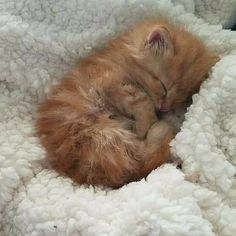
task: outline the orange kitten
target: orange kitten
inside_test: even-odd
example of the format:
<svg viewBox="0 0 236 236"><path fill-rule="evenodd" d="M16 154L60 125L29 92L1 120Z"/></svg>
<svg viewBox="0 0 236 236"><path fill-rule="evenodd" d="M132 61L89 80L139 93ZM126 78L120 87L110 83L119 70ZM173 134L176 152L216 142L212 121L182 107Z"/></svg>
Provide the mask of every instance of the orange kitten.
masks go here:
<svg viewBox="0 0 236 236"><path fill-rule="evenodd" d="M179 106L190 96L199 89L200 85L208 71L215 62L215 55L206 49L200 41L189 33L180 28L161 20L149 20L135 27L119 38L112 40L101 50L92 54L80 62L78 66L57 85L52 90L48 100L39 107L39 118L37 122L37 130L43 144L47 151L49 159L56 170L71 177L80 184L86 183L96 185L103 185L113 187L119 187L126 183L143 178L152 170L159 166L170 158L169 142L174 136L173 128L166 121L158 121L155 113L156 109L168 110Z"/></svg>

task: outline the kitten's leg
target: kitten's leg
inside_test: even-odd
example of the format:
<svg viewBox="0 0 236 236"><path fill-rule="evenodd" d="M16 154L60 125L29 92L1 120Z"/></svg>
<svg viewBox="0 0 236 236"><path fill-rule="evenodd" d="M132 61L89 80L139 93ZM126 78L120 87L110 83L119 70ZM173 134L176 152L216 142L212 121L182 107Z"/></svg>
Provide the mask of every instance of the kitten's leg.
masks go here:
<svg viewBox="0 0 236 236"><path fill-rule="evenodd" d="M172 125L168 122L161 120L152 125L149 130L145 141L147 145L151 145L154 144L155 146L159 146L161 145L164 138L170 134L174 135L174 129Z"/></svg>
<svg viewBox="0 0 236 236"><path fill-rule="evenodd" d="M158 121L152 126L148 132L145 142L146 146L146 159L142 168L141 173L145 176L147 175L153 170L170 159L171 156L169 143L174 137L174 130L172 126L167 122L163 121Z"/></svg>
<svg viewBox="0 0 236 236"><path fill-rule="evenodd" d="M122 101L120 101L125 112L127 114L134 117L135 121L135 130L139 138L144 138L146 134L149 129L157 120L157 118L154 105L151 100L145 92L134 86L130 84L124 84L121 89L122 89L121 93L123 98Z"/></svg>

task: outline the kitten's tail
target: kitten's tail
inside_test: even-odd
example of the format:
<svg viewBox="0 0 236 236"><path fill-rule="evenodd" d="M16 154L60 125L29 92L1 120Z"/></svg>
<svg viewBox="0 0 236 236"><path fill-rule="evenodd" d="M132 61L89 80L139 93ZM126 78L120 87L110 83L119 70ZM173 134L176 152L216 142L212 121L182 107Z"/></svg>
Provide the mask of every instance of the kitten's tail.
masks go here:
<svg viewBox="0 0 236 236"><path fill-rule="evenodd" d="M103 185L111 187L119 187L131 181L139 180L144 177L152 170L167 160L170 156L169 143L173 136L172 136L167 127L160 124L153 128L145 141L139 140L136 135L124 127L124 122L110 118L106 113L88 116L79 115L75 107L63 106L66 104L53 100L49 100L43 105L42 105L39 112L40 116L37 123L37 129L43 145L45 146L48 153L48 157L55 168L60 172L69 176L79 183L83 183L95 185Z"/></svg>

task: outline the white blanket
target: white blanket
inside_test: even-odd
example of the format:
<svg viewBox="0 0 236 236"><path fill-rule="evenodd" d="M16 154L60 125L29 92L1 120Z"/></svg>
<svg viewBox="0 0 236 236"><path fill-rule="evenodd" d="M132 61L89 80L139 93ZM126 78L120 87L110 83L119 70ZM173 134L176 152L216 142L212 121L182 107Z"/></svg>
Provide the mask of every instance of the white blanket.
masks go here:
<svg viewBox="0 0 236 236"><path fill-rule="evenodd" d="M225 28L231 28L236 22L236 0L172 0L173 3L177 5L182 4L185 8L185 10L194 14L212 24L220 24Z"/></svg>
<svg viewBox="0 0 236 236"><path fill-rule="evenodd" d="M102 235L127 236L131 235L192 236L206 236L210 235L229 236L236 235L236 184L235 179L236 167L236 50L236 33L222 30L221 26L212 26L198 19L194 15L185 12L181 6L174 7L168 0L89 0L52 0L48 1L30 0L2 0L0 4L0 171L0 227L4 236L53 236ZM194 101L186 115L186 119L180 132L172 143L173 153L183 160L183 172L168 164L152 172L146 180L129 184L118 190L113 191L76 185L70 179L59 176L53 171L44 167L45 153L34 133L35 110L39 102L43 100L50 85L74 64L77 59L85 55L92 49L123 30L136 21L148 16L158 16L161 14L182 25L200 37L210 47L222 55L222 60L214 67L209 79L203 85L199 94L194 97Z"/></svg>

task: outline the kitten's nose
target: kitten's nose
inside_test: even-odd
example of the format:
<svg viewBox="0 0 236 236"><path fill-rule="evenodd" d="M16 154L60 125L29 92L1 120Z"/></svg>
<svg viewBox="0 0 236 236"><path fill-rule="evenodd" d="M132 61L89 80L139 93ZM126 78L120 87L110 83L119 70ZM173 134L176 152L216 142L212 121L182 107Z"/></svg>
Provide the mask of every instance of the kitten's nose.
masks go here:
<svg viewBox="0 0 236 236"><path fill-rule="evenodd" d="M170 110L166 105L165 101L161 100L158 100L157 104L156 105L155 111L156 115L160 120L164 114L170 111Z"/></svg>
<svg viewBox="0 0 236 236"><path fill-rule="evenodd" d="M165 107L161 107L160 110L160 112L164 113L162 112L166 113L164 112L169 112L171 110Z"/></svg>
<svg viewBox="0 0 236 236"><path fill-rule="evenodd" d="M170 109L165 105L167 104L162 103L158 106L161 113L162 112L168 112Z"/></svg>

